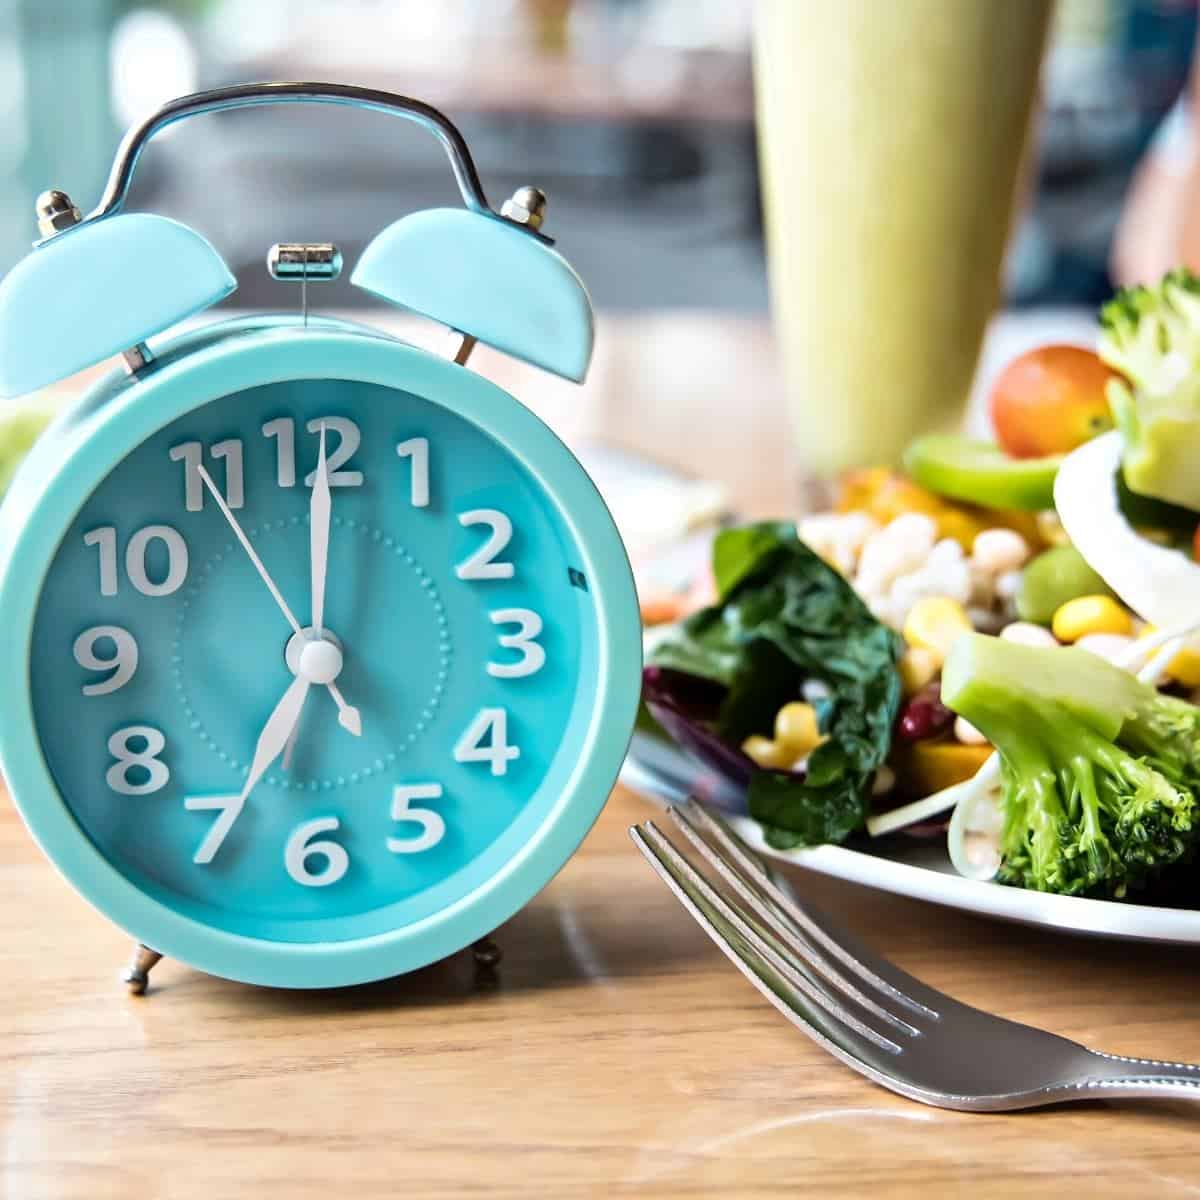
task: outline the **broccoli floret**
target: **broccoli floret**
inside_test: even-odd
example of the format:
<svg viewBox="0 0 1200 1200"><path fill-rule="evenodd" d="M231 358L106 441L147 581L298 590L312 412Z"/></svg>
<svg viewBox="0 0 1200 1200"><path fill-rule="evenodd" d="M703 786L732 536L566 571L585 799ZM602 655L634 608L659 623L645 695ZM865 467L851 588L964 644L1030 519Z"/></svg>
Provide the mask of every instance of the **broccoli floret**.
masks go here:
<svg viewBox="0 0 1200 1200"><path fill-rule="evenodd" d="M1004 823L1001 839L1000 881L1042 891L1119 898L1168 866L1189 856L1200 839L1200 709L1157 690L1082 649L1029 647L978 634L967 634L955 641L942 678L942 701L982 731L1001 755Z"/></svg>
<svg viewBox="0 0 1200 1200"><path fill-rule="evenodd" d="M1099 356L1126 377L1108 382L1106 393L1115 420L1125 440L1124 477L1132 492L1200 509L1200 474L1194 470L1200 448L1200 278L1183 268L1169 273L1156 288L1140 286L1124 289L1100 311Z"/></svg>

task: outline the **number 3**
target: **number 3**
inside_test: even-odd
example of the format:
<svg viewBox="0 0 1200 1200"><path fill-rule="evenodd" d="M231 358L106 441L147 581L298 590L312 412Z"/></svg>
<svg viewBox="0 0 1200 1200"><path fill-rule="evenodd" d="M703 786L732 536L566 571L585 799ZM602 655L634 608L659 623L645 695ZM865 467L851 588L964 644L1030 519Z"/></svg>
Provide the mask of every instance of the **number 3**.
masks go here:
<svg viewBox="0 0 1200 1200"><path fill-rule="evenodd" d="M517 633L499 635L499 643L502 648L520 650L522 657L518 662L499 663L489 662L485 668L490 676L501 678L520 678L536 674L546 662L545 649L535 641L544 628L542 618L533 610L518 608L491 611L489 617L494 625L514 624L520 626Z"/></svg>

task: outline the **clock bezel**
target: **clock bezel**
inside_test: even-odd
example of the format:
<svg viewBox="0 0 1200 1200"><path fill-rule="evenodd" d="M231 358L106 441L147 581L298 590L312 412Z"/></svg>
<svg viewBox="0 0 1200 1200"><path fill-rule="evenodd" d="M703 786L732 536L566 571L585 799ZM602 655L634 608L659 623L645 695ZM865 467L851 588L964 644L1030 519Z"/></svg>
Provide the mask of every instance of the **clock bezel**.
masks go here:
<svg viewBox="0 0 1200 1200"><path fill-rule="evenodd" d="M631 737L640 690L641 628L630 566L611 516L583 468L548 427L502 388L460 366L375 331L327 320L305 328L293 318L257 318L205 328L157 349L157 363L144 377L131 380L118 371L101 381L46 432L19 473L0 511L0 603L16 653L14 676L20 681L0 710L0 757L15 804L37 842L63 876L94 907L141 942L204 971L243 982L298 988L341 986L397 975L445 957L491 932L532 899L565 863L598 817L615 780ZM595 705L579 763L562 800L525 850L456 904L410 926L370 937L334 943L278 942L235 934L195 921L140 890L106 859L76 821L49 771L37 731L29 682L33 630L43 582L65 533L92 492L136 447L164 426L220 396L259 385L313 378L336 378L412 391L474 423L517 459L546 492L582 553L599 639Z"/></svg>

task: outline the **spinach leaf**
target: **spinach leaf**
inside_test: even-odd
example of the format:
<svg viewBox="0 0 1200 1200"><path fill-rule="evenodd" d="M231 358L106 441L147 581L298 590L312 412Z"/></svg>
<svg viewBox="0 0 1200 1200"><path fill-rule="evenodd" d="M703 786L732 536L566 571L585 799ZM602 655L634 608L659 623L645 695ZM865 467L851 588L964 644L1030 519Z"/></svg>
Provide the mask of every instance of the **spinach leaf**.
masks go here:
<svg viewBox="0 0 1200 1200"><path fill-rule="evenodd" d="M749 813L765 826L771 843L783 847L842 841L865 824L873 775L886 758L901 697L896 664L904 647L900 637L877 621L845 580L801 542L788 524L764 523L723 531L716 540L713 557L720 602L693 615L653 651L646 679L646 699L651 711L671 709L671 722L677 729L687 706L679 697L689 676L711 681L724 689L718 709L691 717L697 736L688 739L694 748L715 735L734 753L748 734L771 732L773 717L781 705L800 696L804 681L821 681L831 693L822 706L822 731L829 737L809 755L806 772L749 770Z"/></svg>

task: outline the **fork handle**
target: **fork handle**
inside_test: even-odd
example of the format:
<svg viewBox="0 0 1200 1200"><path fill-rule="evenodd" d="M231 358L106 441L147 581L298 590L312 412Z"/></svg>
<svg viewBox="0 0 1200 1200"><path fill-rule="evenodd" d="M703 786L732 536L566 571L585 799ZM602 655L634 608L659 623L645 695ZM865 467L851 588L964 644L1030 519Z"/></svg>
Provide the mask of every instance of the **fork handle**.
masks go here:
<svg viewBox="0 0 1200 1200"><path fill-rule="evenodd" d="M1200 1065L1133 1058L1096 1051L1090 1053L1102 1070L1094 1078L1080 1085L1080 1089L1094 1096L1097 1090L1110 1092L1117 1095L1200 1100Z"/></svg>

